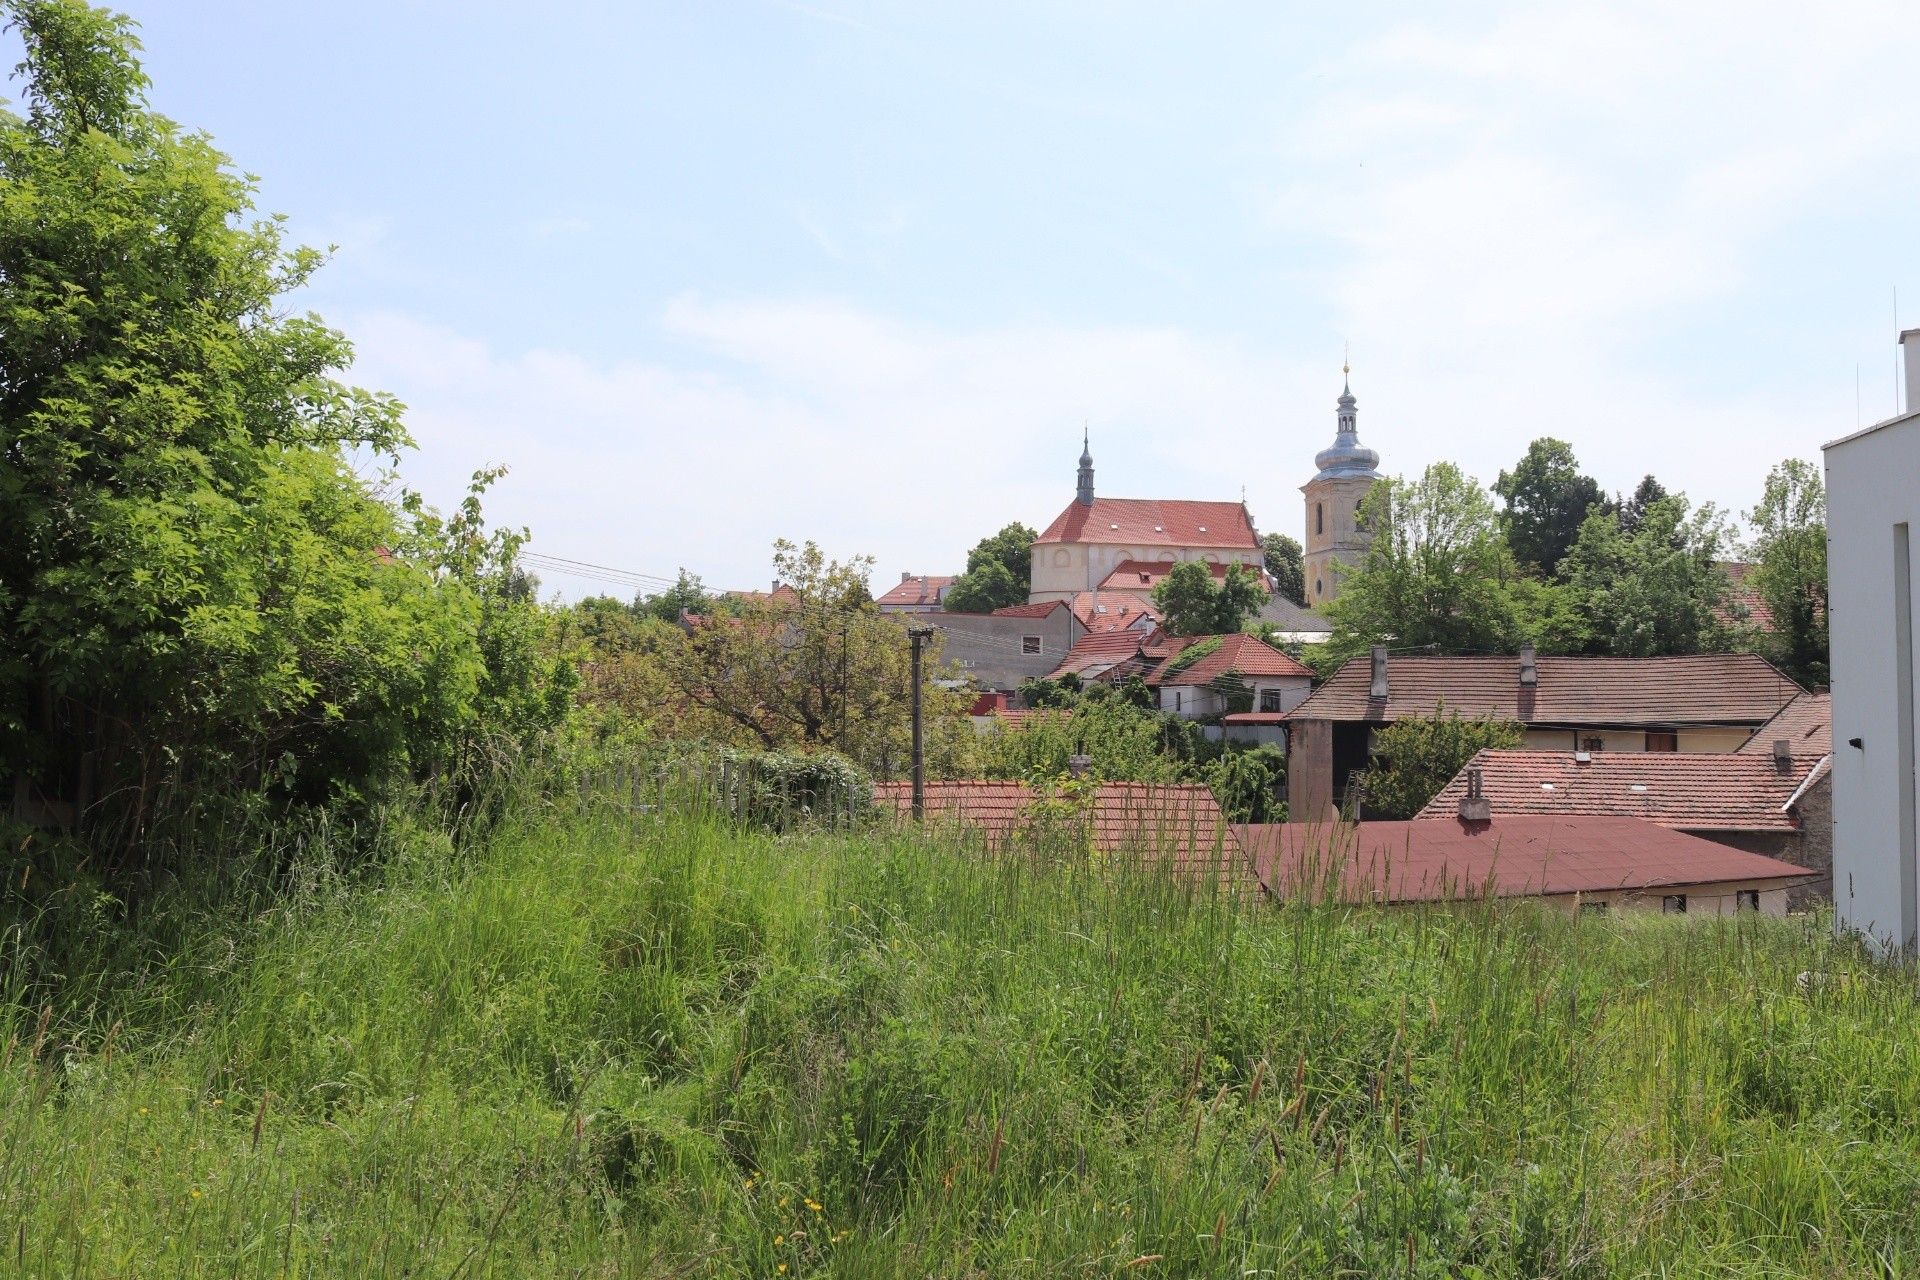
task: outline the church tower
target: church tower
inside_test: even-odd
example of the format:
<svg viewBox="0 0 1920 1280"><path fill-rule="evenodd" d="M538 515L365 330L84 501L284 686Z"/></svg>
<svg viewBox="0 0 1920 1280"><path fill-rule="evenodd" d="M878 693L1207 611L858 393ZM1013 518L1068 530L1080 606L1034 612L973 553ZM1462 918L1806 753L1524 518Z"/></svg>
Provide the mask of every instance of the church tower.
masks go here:
<svg viewBox="0 0 1920 1280"><path fill-rule="evenodd" d="M1340 571L1335 564L1354 566L1365 556L1369 538L1359 521L1361 504L1379 476L1379 454L1361 445L1357 433L1356 400L1350 389L1350 365L1343 364L1343 391L1337 402L1337 429L1334 444L1316 455L1317 474L1302 489L1305 496L1304 582L1307 606L1319 609L1337 596Z"/></svg>
<svg viewBox="0 0 1920 1280"><path fill-rule="evenodd" d="M1088 435L1083 428L1083 452L1079 460L1076 501L1083 506L1091 506L1094 500L1094 474Z"/></svg>

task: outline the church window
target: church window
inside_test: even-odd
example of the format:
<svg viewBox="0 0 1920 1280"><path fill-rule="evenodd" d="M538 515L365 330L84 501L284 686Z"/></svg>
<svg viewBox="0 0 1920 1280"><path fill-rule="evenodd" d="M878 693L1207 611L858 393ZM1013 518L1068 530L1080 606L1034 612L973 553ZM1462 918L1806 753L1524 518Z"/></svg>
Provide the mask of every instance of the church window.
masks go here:
<svg viewBox="0 0 1920 1280"><path fill-rule="evenodd" d="M1321 580L1316 577L1314 590L1316 596L1320 596L1324 594L1323 584Z"/></svg>
<svg viewBox="0 0 1920 1280"><path fill-rule="evenodd" d="M1070 553L1064 548L1059 548L1053 554L1053 563L1057 566L1067 566L1070 562Z"/></svg>
<svg viewBox="0 0 1920 1280"><path fill-rule="evenodd" d="M1315 507L1315 534L1324 534L1324 504L1316 502Z"/></svg>

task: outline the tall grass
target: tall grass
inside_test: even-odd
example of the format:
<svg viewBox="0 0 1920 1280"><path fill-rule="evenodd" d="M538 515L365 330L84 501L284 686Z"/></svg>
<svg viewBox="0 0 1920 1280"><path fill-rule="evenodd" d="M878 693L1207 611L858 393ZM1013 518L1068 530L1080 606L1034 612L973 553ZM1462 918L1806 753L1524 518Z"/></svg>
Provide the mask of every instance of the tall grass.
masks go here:
<svg viewBox="0 0 1920 1280"><path fill-rule="evenodd" d="M210 901L188 885L129 925L102 924L87 948L15 931L0 1047L0 1273L40 1276L1061 1276L1911 1275L1920 1265L1920 1019L1911 972L1872 967L1813 921L1581 918L1519 904L1385 912L1261 904L1084 858L980 857L943 832L768 835L742 830L695 798L637 806L627 788L520 814L468 852L408 842L415 852L351 876L308 863L292 889ZM54 951L88 958L64 975L43 963Z"/></svg>

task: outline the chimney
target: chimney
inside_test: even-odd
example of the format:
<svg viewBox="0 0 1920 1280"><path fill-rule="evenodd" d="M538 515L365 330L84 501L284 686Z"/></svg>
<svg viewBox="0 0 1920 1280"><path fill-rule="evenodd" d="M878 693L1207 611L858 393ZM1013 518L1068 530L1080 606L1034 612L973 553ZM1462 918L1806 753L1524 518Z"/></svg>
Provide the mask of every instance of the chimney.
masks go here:
<svg viewBox="0 0 1920 1280"><path fill-rule="evenodd" d="M1534 645L1526 644L1519 647L1519 661L1520 665L1519 682L1522 688L1537 688L1538 678L1536 651Z"/></svg>
<svg viewBox="0 0 1920 1280"><path fill-rule="evenodd" d="M1905 401L1901 413L1912 413L1920 410L1920 328L1904 330L1898 337L1904 356Z"/></svg>
<svg viewBox="0 0 1920 1280"><path fill-rule="evenodd" d="M1369 694L1370 700L1385 700L1388 696L1389 689L1387 673L1387 648L1382 645L1376 645L1371 647L1371 680Z"/></svg>
<svg viewBox="0 0 1920 1280"><path fill-rule="evenodd" d="M1775 739L1772 745L1772 757L1776 773L1782 776L1790 775L1794 767L1790 742L1786 739Z"/></svg>
<svg viewBox="0 0 1920 1280"><path fill-rule="evenodd" d="M903 583L910 581L914 575L911 572L903 571L900 577L900 581Z"/></svg>
<svg viewBox="0 0 1920 1280"><path fill-rule="evenodd" d="M1067 764L1070 775L1076 779L1085 777L1091 764L1091 756L1084 754L1075 754L1068 757Z"/></svg>
<svg viewBox="0 0 1920 1280"><path fill-rule="evenodd" d="M1489 822L1491 818L1490 802L1483 793L1483 773L1480 767L1474 766L1467 769L1467 793L1459 800L1458 815L1462 823Z"/></svg>

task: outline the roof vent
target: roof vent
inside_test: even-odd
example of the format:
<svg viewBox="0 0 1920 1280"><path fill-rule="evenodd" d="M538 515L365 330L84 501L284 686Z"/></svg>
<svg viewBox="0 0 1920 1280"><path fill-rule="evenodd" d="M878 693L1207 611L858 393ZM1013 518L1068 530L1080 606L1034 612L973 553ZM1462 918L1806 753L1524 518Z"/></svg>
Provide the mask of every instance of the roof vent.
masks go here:
<svg viewBox="0 0 1920 1280"><path fill-rule="evenodd" d="M1583 750L1574 752L1573 759L1576 765L1590 765L1592 760L1592 753Z"/></svg>
<svg viewBox="0 0 1920 1280"><path fill-rule="evenodd" d="M1198 526L1198 532L1203 533L1209 532L1206 526Z"/></svg>
<svg viewBox="0 0 1920 1280"><path fill-rule="evenodd" d="M1155 533L1161 533L1165 531L1163 526L1159 525L1155 525Z"/></svg>
<svg viewBox="0 0 1920 1280"><path fill-rule="evenodd" d="M1776 739L1772 745L1772 758L1776 773L1784 776L1792 773L1793 765L1790 741L1784 739Z"/></svg>
<svg viewBox="0 0 1920 1280"><path fill-rule="evenodd" d="M1519 655L1520 668L1519 683L1524 688L1536 688L1538 684L1538 673L1535 647L1529 644L1520 646Z"/></svg>
<svg viewBox="0 0 1920 1280"><path fill-rule="evenodd" d="M1555 785L1552 783L1541 783L1540 790L1544 793L1551 793L1555 791Z"/></svg>
<svg viewBox="0 0 1920 1280"><path fill-rule="evenodd" d="M1470 767L1467 771L1467 790L1460 800L1458 806L1458 816L1462 822L1488 822L1491 817L1490 802L1483 792L1483 770L1478 767Z"/></svg>
<svg viewBox="0 0 1920 1280"><path fill-rule="evenodd" d="M1371 646L1371 677L1369 695L1370 700L1385 700L1388 696L1389 690L1387 670L1387 648L1382 645Z"/></svg>
<svg viewBox="0 0 1920 1280"><path fill-rule="evenodd" d="M1629 788L1630 792L1637 794L1645 794L1648 790L1647 785L1642 783L1632 783Z"/></svg>
<svg viewBox="0 0 1920 1280"><path fill-rule="evenodd" d="M1119 527L1117 523L1110 523L1109 527L1111 531L1112 530L1117 530Z"/></svg>

